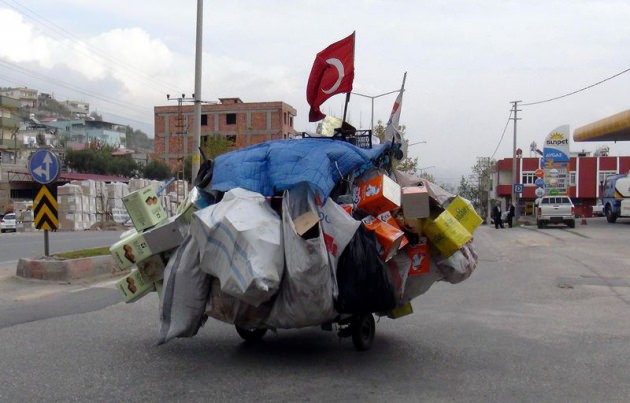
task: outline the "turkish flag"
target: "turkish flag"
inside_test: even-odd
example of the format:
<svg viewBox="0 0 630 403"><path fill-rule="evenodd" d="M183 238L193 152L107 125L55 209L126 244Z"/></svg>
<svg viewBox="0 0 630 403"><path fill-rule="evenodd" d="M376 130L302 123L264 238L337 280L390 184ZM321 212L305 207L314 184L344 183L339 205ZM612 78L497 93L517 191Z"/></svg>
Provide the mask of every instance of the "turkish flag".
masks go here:
<svg viewBox="0 0 630 403"><path fill-rule="evenodd" d="M354 50L355 34L354 31L351 35L337 42L332 44L317 54L309 78L307 86L307 101L311 107L309 114L309 121L312 122L323 119L326 115L320 111L321 104L334 95L340 93L347 92L351 92L354 78Z"/></svg>

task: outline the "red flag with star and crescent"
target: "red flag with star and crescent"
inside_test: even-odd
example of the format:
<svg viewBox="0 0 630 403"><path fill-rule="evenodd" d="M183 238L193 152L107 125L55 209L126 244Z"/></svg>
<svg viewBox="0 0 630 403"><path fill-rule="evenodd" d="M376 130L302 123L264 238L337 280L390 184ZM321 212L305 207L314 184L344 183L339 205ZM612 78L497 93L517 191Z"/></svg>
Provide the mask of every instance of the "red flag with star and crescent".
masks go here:
<svg viewBox="0 0 630 403"><path fill-rule="evenodd" d="M354 32L349 36L332 44L325 49L318 53L312 67L307 86L307 101L311 107L309 114L309 121L312 122L323 119L326 115L320 111L320 105L335 94L351 92L354 78L354 52L355 34Z"/></svg>

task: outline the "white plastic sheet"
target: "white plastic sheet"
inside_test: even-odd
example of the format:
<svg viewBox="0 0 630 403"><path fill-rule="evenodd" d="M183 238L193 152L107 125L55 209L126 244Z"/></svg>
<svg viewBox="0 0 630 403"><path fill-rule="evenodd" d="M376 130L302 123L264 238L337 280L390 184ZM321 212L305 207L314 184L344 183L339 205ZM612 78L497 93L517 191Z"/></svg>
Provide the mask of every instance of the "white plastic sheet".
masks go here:
<svg viewBox="0 0 630 403"><path fill-rule="evenodd" d="M336 288L333 275L329 261L320 221L317 225L319 233L317 237L309 239L302 238L296 231L293 219L309 211L317 214L317 209L312 200L312 193L306 187L300 186L285 193L283 200L283 234L285 250L286 268L281 287L267 321L268 326L276 328L297 328L321 324L334 318L337 314L334 308L333 293Z"/></svg>
<svg viewBox="0 0 630 403"><path fill-rule="evenodd" d="M203 271L219 279L222 291L253 306L258 306L269 299L278 291L284 267L284 261L280 218L271 208L262 195L240 188L235 188L226 193L219 203L207 207L194 213L191 232L199 244L200 266Z"/></svg>

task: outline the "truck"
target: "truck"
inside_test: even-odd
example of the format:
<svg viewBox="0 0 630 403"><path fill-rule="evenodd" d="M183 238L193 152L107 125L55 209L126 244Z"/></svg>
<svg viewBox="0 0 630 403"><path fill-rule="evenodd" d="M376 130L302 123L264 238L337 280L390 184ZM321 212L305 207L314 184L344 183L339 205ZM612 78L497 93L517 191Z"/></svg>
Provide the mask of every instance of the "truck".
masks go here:
<svg viewBox="0 0 630 403"><path fill-rule="evenodd" d="M536 217L537 227L541 229L548 224L564 224L571 228L575 228L575 209L573 203L568 196L557 195L559 196L544 196L536 201Z"/></svg>
<svg viewBox="0 0 630 403"><path fill-rule="evenodd" d="M615 223L618 218L630 217L630 173L607 176L604 182L602 192L602 203L604 207L604 213L608 223Z"/></svg>

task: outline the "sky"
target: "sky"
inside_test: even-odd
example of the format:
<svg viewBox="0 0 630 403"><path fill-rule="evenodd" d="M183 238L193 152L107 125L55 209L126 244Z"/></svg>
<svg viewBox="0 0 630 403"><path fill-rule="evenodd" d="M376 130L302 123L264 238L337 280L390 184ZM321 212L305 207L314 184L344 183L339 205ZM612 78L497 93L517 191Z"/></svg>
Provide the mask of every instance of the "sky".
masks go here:
<svg viewBox="0 0 630 403"><path fill-rule="evenodd" d="M308 122L307 81L316 53L356 31L354 92L368 96L351 95L346 119L357 128L370 129L372 112L376 121L387 121L397 94L381 95L399 89L407 72L400 122L406 129L410 157L418 159L418 167L434 176L438 182L455 184L470 174L479 157L510 158L514 147L514 122L509 119L513 101L520 101L516 129L516 146L528 157L531 142L541 147L546 136L557 127L569 124L572 137L574 129L630 108L630 72L619 74L630 68L630 23L630 1L543 0L517 1L311 0L233 0L203 2L202 101L238 96L245 102L283 101L296 108L295 130L314 132L317 124ZM194 91L197 1L137 0L46 0L28 1L0 0L0 24L4 38L0 42L0 87L31 87L58 98L85 101L108 121L124 123L153 135L153 106L173 104L165 95L191 97ZM603 144L609 147L611 155L630 155L630 143L571 142L571 151L594 151ZM321 105L324 113L342 117L345 95L336 95ZM578 91L604 80L602 84Z"/></svg>

